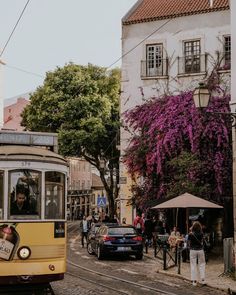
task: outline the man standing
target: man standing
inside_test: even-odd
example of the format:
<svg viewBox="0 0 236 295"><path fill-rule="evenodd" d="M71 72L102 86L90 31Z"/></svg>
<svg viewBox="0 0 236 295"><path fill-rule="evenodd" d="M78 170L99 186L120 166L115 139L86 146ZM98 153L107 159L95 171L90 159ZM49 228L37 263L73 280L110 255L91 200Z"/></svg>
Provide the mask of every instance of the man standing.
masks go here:
<svg viewBox="0 0 236 295"><path fill-rule="evenodd" d="M86 216L83 216L83 219L80 224L81 238L81 242L83 249L84 247L84 237L86 240L87 243L87 237L89 229L89 223L87 219L86 221Z"/></svg>

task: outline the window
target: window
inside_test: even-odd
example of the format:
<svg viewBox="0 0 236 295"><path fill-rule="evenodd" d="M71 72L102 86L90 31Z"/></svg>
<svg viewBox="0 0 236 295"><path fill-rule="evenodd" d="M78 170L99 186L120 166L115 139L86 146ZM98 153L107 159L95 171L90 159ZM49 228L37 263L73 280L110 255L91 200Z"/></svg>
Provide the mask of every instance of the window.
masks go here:
<svg viewBox="0 0 236 295"><path fill-rule="evenodd" d="M63 173L51 171L45 173L45 219L65 219L65 176Z"/></svg>
<svg viewBox="0 0 236 295"><path fill-rule="evenodd" d="M146 68L147 76L162 76L163 74L163 45L161 44L155 44L151 45L147 45L146 48L146 60L147 60L146 64Z"/></svg>
<svg viewBox="0 0 236 295"><path fill-rule="evenodd" d="M201 51L200 44L200 40L196 40L192 41L188 41L184 42L184 61L185 73L197 73L201 71L201 62L200 57Z"/></svg>
<svg viewBox="0 0 236 295"><path fill-rule="evenodd" d="M24 169L25 170L14 170L9 173L9 213L11 219L39 219L40 213L40 207L41 185L41 173L36 171Z"/></svg>
<svg viewBox="0 0 236 295"><path fill-rule="evenodd" d="M3 207L4 191L4 172L2 171L0 171L0 220L3 219Z"/></svg>
<svg viewBox="0 0 236 295"><path fill-rule="evenodd" d="M82 180L82 190L85 189L85 180Z"/></svg>
<svg viewBox="0 0 236 295"><path fill-rule="evenodd" d="M226 67L227 65L229 70L230 69L231 61L231 36L225 36L224 39L224 61Z"/></svg>

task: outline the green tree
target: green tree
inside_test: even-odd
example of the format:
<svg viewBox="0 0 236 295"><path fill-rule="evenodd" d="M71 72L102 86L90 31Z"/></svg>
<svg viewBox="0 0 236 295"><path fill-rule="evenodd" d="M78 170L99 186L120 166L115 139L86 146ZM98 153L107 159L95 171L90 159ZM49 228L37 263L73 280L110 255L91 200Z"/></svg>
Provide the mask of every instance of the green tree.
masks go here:
<svg viewBox="0 0 236 295"><path fill-rule="evenodd" d="M120 124L119 117L120 72L119 69L114 69L108 72L105 68L92 65L84 66L77 65L70 63L61 68L59 66L54 72L48 72L43 85L37 88L35 92L31 94L30 98L31 102L25 109L22 115L22 124L26 130L46 132L57 132L59 136L59 149L61 154L68 156L84 157L90 163L98 169L102 181L107 194L111 217L115 212L115 199L117 198L119 190L118 186L119 152L116 146L118 133Z"/></svg>

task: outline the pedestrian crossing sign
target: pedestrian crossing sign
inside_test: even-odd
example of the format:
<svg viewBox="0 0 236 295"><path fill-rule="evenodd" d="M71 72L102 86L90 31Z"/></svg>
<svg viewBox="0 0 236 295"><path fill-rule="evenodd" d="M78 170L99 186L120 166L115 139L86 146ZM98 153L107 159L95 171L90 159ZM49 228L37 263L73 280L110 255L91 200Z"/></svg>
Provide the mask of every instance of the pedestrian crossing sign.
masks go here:
<svg viewBox="0 0 236 295"><path fill-rule="evenodd" d="M97 199L97 206L100 207L105 207L106 205L106 197L102 196L98 196Z"/></svg>

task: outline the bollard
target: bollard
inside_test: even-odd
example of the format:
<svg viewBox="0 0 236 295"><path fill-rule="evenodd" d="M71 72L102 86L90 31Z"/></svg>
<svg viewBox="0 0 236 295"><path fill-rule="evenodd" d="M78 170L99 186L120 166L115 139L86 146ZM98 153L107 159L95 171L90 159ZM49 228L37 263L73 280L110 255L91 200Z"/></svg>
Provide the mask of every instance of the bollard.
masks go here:
<svg viewBox="0 0 236 295"><path fill-rule="evenodd" d="M181 248L179 247L177 247L177 251L178 261L178 274L181 274Z"/></svg>
<svg viewBox="0 0 236 295"><path fill-rule="evenodd" d="M176 243L175 250L175 266L177 266L178 262L178 247Z"/></svg>
<svg viewBox="0 0 236 295"><path fill-rule="evenodd" d="M158 256L157 255L157 242L155 238L155 240L153 239L154 253L154 257Z"/></svg>
<svg viewBox="0 0 236 295"><path fill-rule="evenodd" d="M149 239L145 238L145 249L147 255L148 253L148 240Z"/></svg>
<svg viewBox="0 0 236 295"><path fill-rule="evenodd" d="M166 262L167 254L166 256L167 249L165 244L163 247L163 269L166 270L167 270L167 262L166 264L167 260Z"/></svg>

